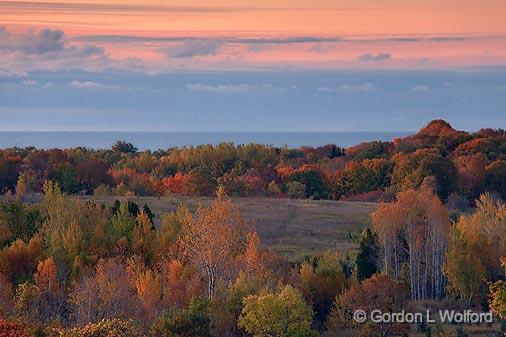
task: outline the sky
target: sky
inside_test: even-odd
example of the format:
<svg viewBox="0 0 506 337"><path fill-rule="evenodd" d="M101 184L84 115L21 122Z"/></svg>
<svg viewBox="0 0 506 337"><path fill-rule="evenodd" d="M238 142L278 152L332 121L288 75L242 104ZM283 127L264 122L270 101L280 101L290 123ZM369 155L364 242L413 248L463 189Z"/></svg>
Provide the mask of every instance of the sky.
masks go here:
<svg viewBox="0 0 506 337"><path fill-rule="evenodd" d="M71 1L67 0L29 1L0 1L0 131L39 130L276 131L352 131L417 130L432 118L445 118L458 128L473 130L483 127L506 127L506 2L502 0L408 0L317 0L237 1L211 0L163 0L131 1L97 0Z"/></svg>

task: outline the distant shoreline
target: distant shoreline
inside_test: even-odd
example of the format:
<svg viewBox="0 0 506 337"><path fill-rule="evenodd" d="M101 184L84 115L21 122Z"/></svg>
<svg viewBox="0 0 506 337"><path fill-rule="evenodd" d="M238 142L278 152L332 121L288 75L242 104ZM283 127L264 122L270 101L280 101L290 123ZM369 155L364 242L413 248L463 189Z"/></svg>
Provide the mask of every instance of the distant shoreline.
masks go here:
<svg viewBox="0 0 506 337"><path fill-rule="evenodd" d="M334 144L341 147L348 147L371 141L390 141L395 138L408 136L416 132L406 131L292 131L221 132L189 131L176 132L170 131L165 132L149 131L0 131L0 149L15 147L34 147L44 149L85 147L95 149L109 149L116 141L121 140L132 143L140 150L155 150L176 147L192 146L230 142L237 144L255 143L276 146L284 146L293 147L310 146L315 147L330 144Z"/></svg>

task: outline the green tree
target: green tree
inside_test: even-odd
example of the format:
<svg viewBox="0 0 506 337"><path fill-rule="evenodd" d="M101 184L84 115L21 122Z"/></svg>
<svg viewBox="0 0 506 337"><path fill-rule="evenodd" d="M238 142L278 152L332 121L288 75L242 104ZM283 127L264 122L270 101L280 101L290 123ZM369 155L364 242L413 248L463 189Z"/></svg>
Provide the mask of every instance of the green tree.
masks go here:
<svg viewBox="0 0 506 337"><path fill-rule="evenodd" d="M238 324L254 337L299 337L312 336L316 333L311 329L311 324L313 316L313 311L305 302L301 294L291 286L288 285L277 294L253 295L244 298L244 306Z"/></svg>
<svg viewBox="0 0 506 337"><path fill-rule="evenodd" d="M490 288L491 299L491 303L490 308L502 319L506 319L506 281L499 281L492 284ZM506 268L506 257L502 257L502 263Z"/></svg>
<svg viewBox="0 0 506 337"><path fill-rule="evenodd" d="M501 201L494 200L490 195L484 193L476 203L476 208L474 213L461 216L454 226L444 268L448 281L451 290L469 302L474 296L480 294L485 281L498 281L504 277L503 269L500 263L501 257L506 256L506 205Z"/></svg>
<svg viewBox="0 0 506 337"><path fill-rule="evenodd" d="M129 204L126 202L122 202L120 205L119 210L113 215L112 220L112 236L113 241L117 241L123 238L127 239L130 244L132 240L132 232L134 227L136 223L136 217L130 212L129 208Z"/></svg>
<svg viewBox="0 0 506 337"><path fill-rule="evenodd" d="M125 142L126 141L117 141L112 147L112 151L119 154L133 154L137 152L137 149L133 144Z"/></svg>
<svg viewBox="0 0 506 337"><path fill-rule="evenodd" d="M307 169L305 170L300 170L293 173L288 177L288 181L294 182L298 182L304 185L305 189L304 193L306 197L316 199L320 199L328 197L328 191L326 187L320 172L315 169Z"/></svg>
<svg viewBox="0 0 506 337"><path fill-rule="evenodd" d="M379 260L380 246L379 246L377 234L370 228L367 228L362 231L359 243L358 253L356 259L357 277L360 281L368 278L380 271Z"/></svg>
<svg viewBox="0 0 506 337"><path fill-rule="evenodd" d="M299 199L304 197L305 195L305 191L306 187L305 185L297 181L287 182L286 187L287 193L290 198L295 199Z"/></svg>
<svg viewBox="0 0 506 337"><path fill-rule="evenodd" d="M13 199L0 204L0 249L4 243L17 239L21 239L27 242L37 230L35 223L38 216L38 212L36 208L24 204L17 199Z"/></svg>
<svg viewBox="0 0 506 337"><path fill-rule="evenodd" d="M304 293L305 297L312 306L315 314L314 319L314 325L317 329L321 329L331 309L333 300L337 296L345 289L345 277L342 266L338 253L329 251L324 254L314 262L315 266L309 263L305 263L301 266L300 275L302 282L301 291Z"/></svg>
<svg viewBox="0 0 506 337"><path fill-rule="evenodd" d="M475 295L479 293L481 286L485 279L485 267L480 258L480 254L485 248L485 244L482 240L474 240L467 237L457 228L453 228L451 237L450 247L446 255L446 261L443 268L443 271L448 280L448 287L449 291L457 295L464 300L470 302Z"/></svg>
<svg viewBox="0 0 506 337"><path fill-rule="evenodd" d="M208 302L194 298L186 309L173 309L167 314L159 318L153 325L151 333L155 337L211 337L211 322L208 311Z"/></svg>

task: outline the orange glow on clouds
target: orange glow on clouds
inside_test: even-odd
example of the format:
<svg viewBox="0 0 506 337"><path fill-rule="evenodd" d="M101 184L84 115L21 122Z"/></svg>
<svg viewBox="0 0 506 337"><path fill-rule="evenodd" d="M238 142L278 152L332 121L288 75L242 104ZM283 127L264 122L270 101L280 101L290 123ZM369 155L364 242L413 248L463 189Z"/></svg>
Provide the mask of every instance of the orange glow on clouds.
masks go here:
<svg viewBox="0 0 506 337"><path fill-rule="evenodd" d="M334 0L288 0L268 1L180 0L164 1L160 0L132 1L97 0L84 2L71 0L43 0L26 1L0 1L0 25L9 31L11 36L26 34L28 30L58 29L63 31L68 42L78 46L93 45L104 49L109 60L120 62L127 60L147 61L153 69L166 70L177 68L230 68L286 66L309 67L397 68L412 68L486 65L503 64L506 57L506 0L444 0L407 1L395 0L356 0L352 1ZM336 41L279 42L274 40L292 37L336 38ZM118 41L105 36L151 37L155 39L124 40ZM262 43L258 41L232 41L240 37L272 40ZM202 42L191 40L196 38L212 41Z"/></svg>

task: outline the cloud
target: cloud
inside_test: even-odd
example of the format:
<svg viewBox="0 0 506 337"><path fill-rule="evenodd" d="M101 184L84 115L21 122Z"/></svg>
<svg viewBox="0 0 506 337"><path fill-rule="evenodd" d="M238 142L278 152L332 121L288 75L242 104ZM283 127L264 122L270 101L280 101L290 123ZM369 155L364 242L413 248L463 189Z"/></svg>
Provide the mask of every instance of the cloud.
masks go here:
<svg viewBox="0 0 506 337"><path fill-rule="evenodd" d="M16 74L22 74L28 71L39 70L52 70L73 69L77 68L85 70L96 69L98 65L102 66L109 62L104 48L91 45L87 45L81 46L70 43L63 31L58 29L45 29L35 30L31 29L24 33L11 34L6 28L0 26L0 57L4 71Z"/></svg>
<svg viewBox="0 0 506 337"><path fill-rule="evenodd" d="M65 48L65 36L64 32L58 29L42 29L37 31L33 30L30 30L24 34L14 36L4 27L0 27L0 50L19 52L26 55L38 55L50 52L60 51Z"/></svg>
<svg viewBox="0 0 506 337"><path fill-rule="evenodd" d="M20 38L18 42L19 44L18 48L19 48L27 54L29 55L34 54L42 54L50 52L60 51L64 49L65 39L65 35L63 31L59 30L45 29L37 31L30 31L25 35Z"/></svg>
<svg viewBox="0 0 506 337"><path fill-rule="evenodd" d="M283 88L271 85L271 84L230 84L210 85L206 85L199 83L191 83L186 85L187 90L199 92L211 93L224 94L235 94L244 93L252 91L273 92L282 92L285 90Z"/></svg>
<svg viewBox="0 0 506 337"><path fill-rule="evenodd" d="M367 53L369 54L364 54L358 57L358 61L365 62L366 62L375 61L373 62L383 61L391 58L391 54L389 53L381 53L375 54Z"/></svg>
<svg viewBox="0 0 506 337"><path fill-rule="evenodd" d="M2 41L9 39L10 35L10 33L5 27L1 26L0 27L0 42L4 42Z"/></svg>
<svg viewBox="0 0 506 337"><path fill-rule="evenodd" d="M322 86L317 88L317 90L321 92L332 93L340 92L353 91L366 92L375 90L378 88L374 84L366 82L366 83L359 84L355 85L344 84L340 86L336 87L332 87Z"/></svg>
<svg viewBox="0 0 506 337"><path fill-rule="evenodd" d="M463 41L468 39L468 38L461 36L440 36L438 37L433 37L428 39L429 41L438 42L444 42L459 41Z"/></svg>
<svg viewBox="0 0 506 337"><path fill-rule="evenodd" d="M437 61L431 58L427 57L421 57L417 62L422 65L428 65L437 63Z"/></svg>
<svg viewBox="0 0 506 337"><path fill-rule="evenodd" d="M49 81L45 83L42 87L42 88L47 89L55 87L54 83L53 83Z"/></svg>
<svg viewBox="0 0 506 337"><path fill-rule="evenodd" d="M5 77L10 78L14 77L18 75L27 75L25 74L17 74L12 72L5 69L0 69L0 77Z"/></svg>
<svg viewBox="0 0 506 337"><path fill-rule="evenodd" d="M106 86L99 82L89 81L83 81L73 80L73 81L69 83L69 86L74 88L87 89L101 89L108 88L110 87Z"/></svg>
<svg viewBox="0 0 506 337"><path fill-rule="evenodd" d="M336 48L336 44L334 43L314 43L309 50L310 51L314 53L327 53L335 50Z"/></svg>
<svg viewBox="0 0 506 337"><path fill-rule="evenodd" d="M211 41L225 43L250 44L289 44L312 43L338 42L343 41L341 37L300 36L284 37L221 37L205 38L186 36L147 36L125 35L109 35L95 35L77 36L71 39L75 41L100 42L114 42L118 43L139 42L194 42Z"/></svg>
<svg viewBox="0 0 506 337"><path fill-rule="evenodd" d="M37 85L39 83L35 80L23 80L22 83L24 86L32 87Z"/></svg>
<svg viewBox="0 0 506 337"><path fill-rule="evenodd" d="M227 42L232 42L244 44L287 44L314 43L335 42L339 42L343 40L339 37L325 37L303 36L296 37L288 37L266 38L240 38L228 39Z"/></svg>
<svg viewBox="0 0 506 337"><path fill-rule="evenodd" d="M167 56L167 57L172 58L190 58L200 56L206 56L216 54L222 46L222 42L215 40L201 39L203 40L191 40L180 44L173 47L165 47L158 50Z"/></svg>
<svg viewBox="0 0 506 337"><path fill-rule="evenodd" d="M369 43L384 42L396 42L405 43L420 42L424 40L424 39L425 38L416 36L410 37L396 36L392 36L394 37L351 37L343 38L343 42Z"/></svg>
<svg viewBox="0 0 506 337"><path fill-rule="evenodd" d="M429 87L428 87L424 85L421 84L417 85L411 88L410 91L421 92L425 92L430 90Z"/></svg>
<svg viewBox="0 0 506 337"><path fill-rule="evenodd" d="M205 85L198 83L188 84L187 83L186 88L191 91L195 91L213 93L227 94L242 93L248 91L249 87L247 84L231 85L216 85L218 86Z"/></svg>
<svg viewBox="0 0 506 337"><path fill-rule="evenodd" d="M279 45L302 44L310 44L315 48L310 51L317 52L326 52L330 51L332 47L324 44L331 44L342 40L337 37L319 37L309 36L287 37L276 37L268 38L248 37L244 38L234 37L205 38L177 37L143 37L115 35L107 36L95 36L91 37L92 41L135 42L180 42L174 46L165 46L157 50L170 58L190 58L198 56L207 56L217 54L224 46L235 45L243 45L248 47L250 52L259 52L270 46ZM89 41L90 37L80 37L76 39Z"/></svg>

